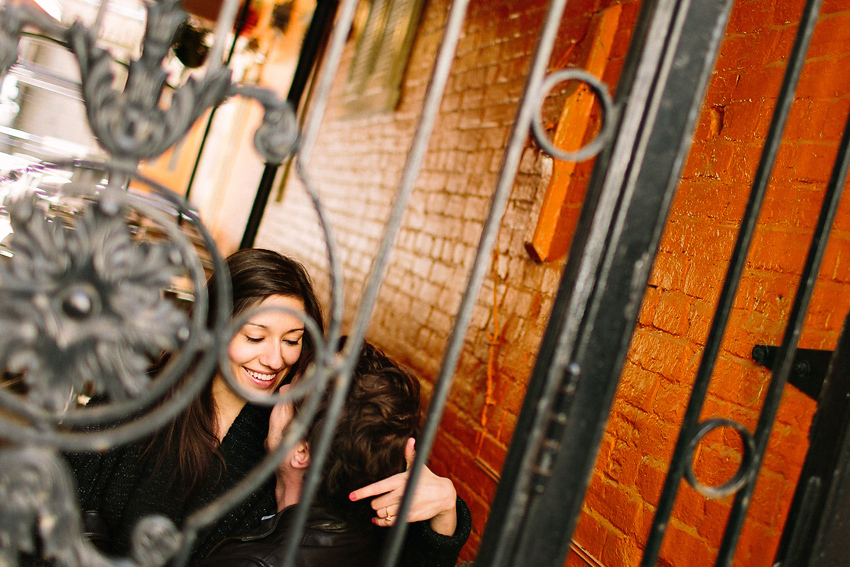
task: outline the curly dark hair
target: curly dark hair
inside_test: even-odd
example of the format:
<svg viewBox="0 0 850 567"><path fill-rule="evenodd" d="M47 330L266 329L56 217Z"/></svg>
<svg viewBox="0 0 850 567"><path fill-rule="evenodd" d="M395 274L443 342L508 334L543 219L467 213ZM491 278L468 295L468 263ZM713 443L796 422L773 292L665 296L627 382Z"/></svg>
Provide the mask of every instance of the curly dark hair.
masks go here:
<svg viewBox="0 0 850 567"><path fill-rule="evenodd" d="M348 496L352 491L406 470L405 447L409 438L418 436L420 421L420 383L409 371L392 360L376 347L367 343L363 347L359 361L353 374L351 386L338 422L314 501L345 515L368 514L368 502L350 503ZM325 422L329 397L326 395L306 434L306 442L313 447Z"/></svg>

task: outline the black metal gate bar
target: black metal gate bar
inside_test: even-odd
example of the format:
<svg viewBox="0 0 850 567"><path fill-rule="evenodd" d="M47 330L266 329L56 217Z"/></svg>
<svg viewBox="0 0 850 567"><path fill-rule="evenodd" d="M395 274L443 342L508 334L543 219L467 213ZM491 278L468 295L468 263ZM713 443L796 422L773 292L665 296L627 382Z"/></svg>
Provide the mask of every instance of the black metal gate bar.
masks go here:
<svg viewBox="0 0 850 567"><path fill-rule="evenodd" d="M814 539L797 549L791 549L789 553L789 562L781 564L781 567L843 567L847 565L847 542L850 537L850 419L850 413L844 411L842 428L838 431L833 430L832 434L841 436L842 442L837 445L833 442L836 457L829 468L824 471L823 501L822 514L809 525L801 525L801 529L808 529ZM841 404L847 406L849 402L846 394L850 380L850 313L847 313L825 384L825 390L831 391L844 392L844 396L834 398L835 405Z"/></svg>
<svg viewBox="0 0 850 567"><path fill-rule="evenodd" d="M474 305L491 259L491 251L504 215L534 115L538 110L539 97L543 95L540 90L565 8L568 0L552 0L549 5L544 26L537 44L524 90L503 158L498 179L462 300L458 310L429 407L425 425L421 437L425 449L418 454L409 480L415 485L422 465L429 454L449 392L453 375L460 357L467 328L471 319ZM402 531L395 532L390 556L395 557L400 549ZM409 494L405 494L402 511L402 516L410 505ZM389 567L390 561L383 561L381 567Z"/></svg>
<svg viewBox="0 0 850 567"><path fill-rule="evenodd" d="M698 420L707 392L715 362L721 346L723 334L737 290L768 183L804 60L820 7L820 0L810 0L806 5L783 82L764 148L724 282L683 422L642 561L642 567L649 567L655 564L674 503L680 482L690 464L692 453L691 445L698 434ZM727 538L730 526L735 522L735 511L730 517L717 565L726 565L731 558L723 559L733 552L738 534L734 534L734 540ZM746 510L737 513L746 515Z"/></svg>
<svg viewBox="0 0 850 567"><path fill-rule="evenodd" d="M534 460L541 446L546 424L567 362L567 355L590 292L604 241L622 181L628 169L633 145L643 118L643 109L651 93L675 0L652 0L642 3L616 93L615 108L625 109L617 119L619 123L613 143L597 157L572 245L574 252L569 254L525 397L488 519L477 561L481 565L505 565L514 549L530 494L528 488L533 471L522 464ZM602 184L596 179L604 176L617 181L608 183L608 194L602 194ZM571 326L568 333L565 326L569 321Z"/></svg>
<svg viewBox="0 0 850 567"><path fill-rule="evenodd" d="M338 0L324 0L317 2L310 24L304 37L298 61L286 99L296 111L301 108L309 78L315 75L316 65L325 49L329 38L338 4ZM240 244L240 249L253 247L280 165L276 164L266 163L256 193ZM285 172L292 158L286 160Z"/></svg>
<svg viewBox="0 0 850 567"><path fill-rule="evenodd" d="M720 559L726 559L730 564L739 532L742 526L755 484L757 469L766 450L770 434L781 399L783 389L793 368L794 357L810 301L846 181L850 164L850 119L848 119L818 219L787 325L781 348L777 356L778 369L774 373L766 395L755 433L757 448L752 480L736 496L729 522L720 551ZM816 14L807 14L802 23L810 24L806 18L816 19Z"/></svg>
<svg viewBox="0 0 850 567"><path fill-rule="evenodd" d="M446 30L441 43L411 146L379 248L373 261L364 288L363 296L349 334L349 340L346 344L346 352L355 352L359 351L374 309L382 282L389 265L389 257L400 230L405 211L421 168L431 135L439 114L439 108L447 82L470 0L454 0L449 13Z"/></svg>
<svg viewBox="0 0 850 567"><path fill-rule="evenodd" d="M831 514L825 512L838 500L833 494L848 489L840 487L839 472L846 469L847 459L844 448L850 440L848 428L850 385L850 363L847 359L850 354L850 314L849 312L828 369L818 400L818 408L811 425L809 435L810 443L807 455L787 518L775 560L778 565L792 566L801 565L802 559L810 556L817 537L822 533L830 530ZM850 117L848 117L825 201L824 208L838 187L844 187L850 166ZM842 439L837 445L836 439ZM818 520L813 519L817 513Z"/></svg>
<svg viewBox="0 0 850 567"><path fill-rule="evenodd" d="M482 545L483 565L533 564L555 567L563 563L608 416L660 236L687 152L702 100L731 9L731 2L705 3L680 2L644 5L631 51L633 69L625 73L617 92L619 101L629 100L612 155L597 163L553 312L521 416L523 429L517 428L506 468L510 478L503 476ZM546 412L547 401L556 396L555 407ZM516 469L516 460L525 460L525 469ZM641 89L646 89L646 104L641 99Z"/></svg>
<svg viewBox="0 0 850 567"><path fill-rule="evenodd" d="M455 0L452 4L444 33L429 83L417 126L395 198L380 245L371 267L345 349L346 353L353 354L360 351L378 296L382 282L388 268L390 255L400 230L406 208L413 191L435 125L469 4L469 0ZM415 486L422 468L427 460L451 384L452 374L438 378L429 406L429 416L417 442L417 456L410 472L409 486ZM394 526L384 550L381 565L390 566L396 563L408 525L401 522ZM403 498L398 515L405 518L412 501L413 491L408 491Z"/></svg>
<svg viewBox="0 0 850 567"><path fill-rule="evenodd" d="M213 120L217 111L218 107L212 107L206 117L204 130L193 163L184 194L184 198L189 202L193 185L197 174L208 137L211 131ZM229 66L236 48L238 40L244 29L251 4L251 0L246 0L243 5L239 13L233 35L233 37L225 62L225 66ZM101 2L99 9L95 26L99 36L100 26L107 3Z"/></svg>
<svg viewBox="0 0 850 567"><path fill-rule="evenodd" d="M298 155L304 163L308 164L319 128L327 106L333 81L336 75L349 35L359 0L342 0L339 6L337 16L327 49L320 64L320 71L316 82L315 98L311 103L302 131L302 136L299 147Z"/></svg>
<svg viewBox="0 0 850 567"><path fill-rule="evenodd" d="M836 509L839 495L847 493L849 485L844 477L847 470L847 448L850 438L850 353L850 317L849 313L825 375L817 410L809 431L809 446L775 558L774 565L787 567L805 565L808 557L821 557L811 554L817 539L824 537L837 537L832 525L843 523L833 519L842 513ZM850 136L850 120L845 129L845 142ZM845 543L849 534L837 535ZM843 167L846 168L847 158L845 153ZM825 564L819 561L814 564L820 567ZM840 565L846 565L846 558Z"/></svg>

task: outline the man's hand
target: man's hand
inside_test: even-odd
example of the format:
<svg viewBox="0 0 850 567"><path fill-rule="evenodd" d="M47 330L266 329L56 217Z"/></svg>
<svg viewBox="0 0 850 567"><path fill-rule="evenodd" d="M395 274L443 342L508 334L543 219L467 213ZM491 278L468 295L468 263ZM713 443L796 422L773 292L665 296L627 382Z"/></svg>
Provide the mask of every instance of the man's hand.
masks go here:
<svg viewBox="0 0 850 567"><path fill-rule="evenodd" d="M456 503L456 492L451 480L435 475L426 465L423 469L416 487L407 519L408 522L430 520L431 529L440 534L448 536L453 535L457 524ZM372 520L378 526L387 527L393 525L396 520L409 475L409 470L359 489L350 494L350 500L356 501L375 496L371 503L372 508L376 511L378 517ZM405 457L408 469L412 466L415 456L415 439L409 438L405 450Z"/></svg>

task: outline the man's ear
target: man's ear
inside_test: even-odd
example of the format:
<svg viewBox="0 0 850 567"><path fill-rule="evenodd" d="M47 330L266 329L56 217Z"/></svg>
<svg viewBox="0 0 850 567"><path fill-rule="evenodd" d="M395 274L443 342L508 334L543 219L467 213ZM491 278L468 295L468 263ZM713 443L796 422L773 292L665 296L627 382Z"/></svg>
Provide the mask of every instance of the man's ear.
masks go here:
<svg viewBox="0 0 850 567"><path fill-rule="evenodd" d="M290 453L290 463L293 468L299 469L303 469L308 467L310 463L310 458L309 445L303 441L299 441Z"/></svg>

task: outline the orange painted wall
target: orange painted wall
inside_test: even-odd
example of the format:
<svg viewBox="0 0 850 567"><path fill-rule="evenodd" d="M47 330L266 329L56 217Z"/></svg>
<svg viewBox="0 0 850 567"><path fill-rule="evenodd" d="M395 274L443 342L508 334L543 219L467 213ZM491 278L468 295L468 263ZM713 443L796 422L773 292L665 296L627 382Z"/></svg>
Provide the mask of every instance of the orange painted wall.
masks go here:
<svg viewBox="0 0 850 567"><path fill-rule="evenodd" d="M803 1L743 0L737 1L646 295L630 353L575 538L587 559L570 558L571 565L635 566L647 534L758 159ZM424 166L413 193L367 335L423 378L426 396L437 375L479 237L545 9L543 0L473 0ZM527 255L524 244L532 237L553 161L529 141L500 232L491 273L479 295L431 463L436 472L450 476L474 513L474 533L462 556L469 560L475 555L558 282L563 263L535 263ZM795 105L712 384L704 416L732 417L753 428L769 375L750 360L754 344L778 344L802 268L805 250L850 102L850 78L844 65L850 52L850 12L837 0L826 1ZM358 117L345 117L339 100L354 44L349 46L309 167L340 249L346 277L346 322L352 319L395 194L447 16L448 1L433 0L426 5L405 79L400 105L394 112ZM770 566L806 448L806 434L815 404L788 386L735 563L748 566ZM800 346L832 349L850 301L850 204L844 199ZM299 184L290 179L281 202L270 202L256 244L288 251L308 264L320 289L327 294L326 253L314 210ZM730 501L708 501L682 486L659 563L684 567L710 565L717 549ZM585 35L592 15L616 3L610 0L569 1L552 62L553 69ZM729 477L737 459L735 436L708 436L699 449L698 474L708 484ZM639 2L623 2L620 26L604 78L612 86L619 74ZM555 91L542 106L544 120L553 130L567 94ZM589 161L576 169L574 183L580 189L590 170Z"/></svg>
<svg viewBox="0 0 850 567"><path fill-rule="evenodd" d="M753 1L736 3L706 99L692 149L661 244L618 395L576 538L606 565L634 565L647 534L698 365L774 107L803 2ZM751 360L754 344L780 344L850 102L850 77L842 70L849 53L850 13L837 2L825 1L760 219L702 417L728 417L754 430L770 375ZM770 566L773 559L807 447L807 432L816 404L793 387L787 386L735 558L734 565ZM819 278L801 342L802 348L833 349L850 301L850 202L845 198L834 227L834 235ZM707 500L683 482L662 550L659 565L713 565L732 499ZM740 461L738 436L725 430L708 436L699 446L696 461L697 476L707 484L718 484L731 477Z"/></svg>

